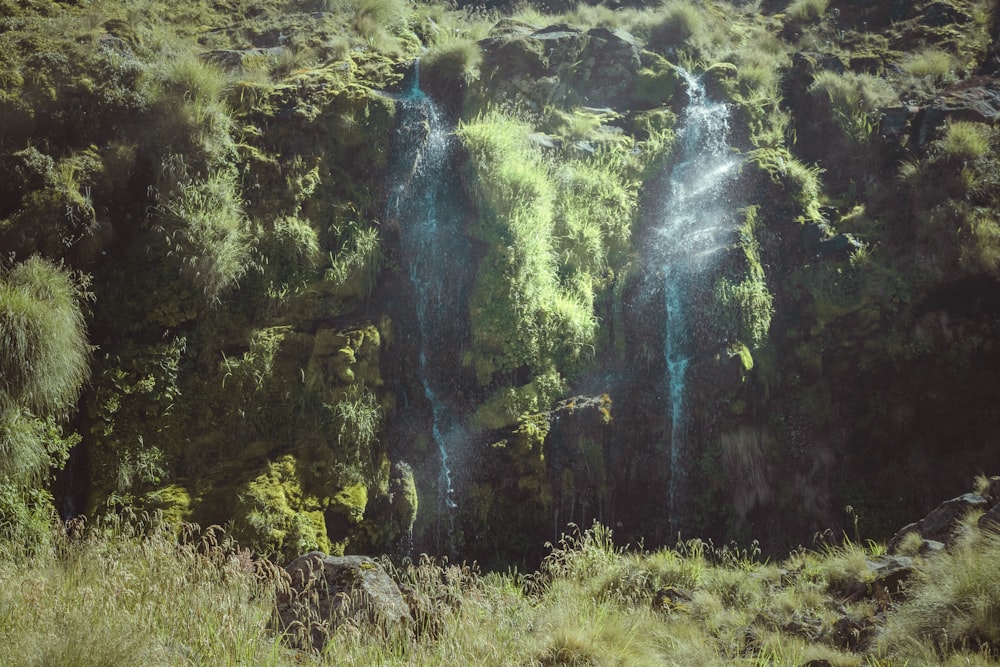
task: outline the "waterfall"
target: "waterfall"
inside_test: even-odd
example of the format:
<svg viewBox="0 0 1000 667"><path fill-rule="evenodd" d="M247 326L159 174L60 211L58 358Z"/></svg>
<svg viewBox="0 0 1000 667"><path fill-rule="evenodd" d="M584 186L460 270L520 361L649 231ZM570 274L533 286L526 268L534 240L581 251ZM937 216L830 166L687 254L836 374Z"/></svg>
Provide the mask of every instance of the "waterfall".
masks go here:
<svg viewBox="0 0 1000 667"><path fill-rule="evenodd" d="M448 546L450 550L456 504L449 453L467 438L464 427L449 399L455 394L449 383L460 364L459 353L465 329L470 246L462 228L463 217L454 176L452 131L428 96L420 89L418 60L403 94L396 95L398 127L393 154L394 181L389 200L389 217L398 221L403 258L412 288L419 337L417 367L424 395L432 409L432 436L439 454L438 505L439 518L447 517Z"/></svg>
<svg viewBox="0 0 1000 667"><path fill-rule="evenodd" d="M685 520L685 503L687 471L697 460L689 409L686 405L689 368L698 343L697 320L698 296L712 295L713 269L733 240L735 231L731 207L727 201L727 186L731 183L738 161L729 148L729 106L708 98L701 80L682 70L690 97L679 128L678 160L672 171L659 219L654 225L652 257L662 275L665 312L666 391L671 422L669 459L670 463L668 507L671 530L677 533Z"/></svg>

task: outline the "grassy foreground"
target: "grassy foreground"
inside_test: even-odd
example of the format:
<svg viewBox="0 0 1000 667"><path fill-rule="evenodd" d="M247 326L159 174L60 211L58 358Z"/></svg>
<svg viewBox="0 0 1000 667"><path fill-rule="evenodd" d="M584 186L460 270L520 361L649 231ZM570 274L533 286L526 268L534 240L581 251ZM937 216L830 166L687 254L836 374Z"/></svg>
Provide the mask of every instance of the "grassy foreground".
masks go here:
<svg viewBox="0 0 1000 667"><path fill-rule="evenodd" d="M0 563L0 664L9 665L447 665L822 665L846 666L996 665L1000 638L1000 535L971 528L949 551L935 556L914 556L915 574L895 600L874 593L866 561L885 552L877 545L844 544L796 552L780 563L759 563L754 553L695 541L652 553L616 547L610 531L601 525L564 537L535 573L480 574L475 568L421 560L389 571L432 605L420 628L380 632L342 625L321 656L292 651L268 629L275 592L282 583L278 567L253 560L216 529L171 531L134 521L70 526L40 553L27 554L8 549Z"/></svg>

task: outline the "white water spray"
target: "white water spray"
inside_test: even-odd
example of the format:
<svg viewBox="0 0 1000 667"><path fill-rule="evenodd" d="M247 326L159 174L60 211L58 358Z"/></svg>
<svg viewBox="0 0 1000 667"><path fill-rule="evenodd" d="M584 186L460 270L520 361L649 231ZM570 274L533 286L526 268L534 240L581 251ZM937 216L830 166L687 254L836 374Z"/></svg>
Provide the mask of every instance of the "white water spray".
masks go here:
<svg viewBox="0 0 1000 667"><path fill-rule="evenodd" d="M726 195L739 161L729 149L729 106L709 99L700 80L681 69L688 87L689 99L679 132L679 159L672 172L661 218L655 227L653 258L663 276L666 316L664 353L667 367L667 389L671 419L670 452L669 519L673 531L683 525L687 470L698 460L686 404L689 366L696 347L695 321L697 304L694 297L707 286L710 295L714 268L732 242L736 229Z"/></svg>
<svg viewBox="0 0 1000 667"><path fill-rule="evenodd" d="M419 87L419 66L417 62L411 87L399 97L401 131L405 133L406 145L401 147L405 169L397 178L389 202L389 215L399 220L401 245L414 293L419 336L418 370L424 394L432 409L432 433L441 461L438 489L439 510L448 520L448 546L450 550L456 504L448 453L466 439L465 428L447 400L448 392L442 380L458 365L456 340L460 338L466 287L460 278L469 255L468 242L461 228L461 212L456 209L451 190L453 184L447 173L451 161L452 133L433 103Z"/></svg>

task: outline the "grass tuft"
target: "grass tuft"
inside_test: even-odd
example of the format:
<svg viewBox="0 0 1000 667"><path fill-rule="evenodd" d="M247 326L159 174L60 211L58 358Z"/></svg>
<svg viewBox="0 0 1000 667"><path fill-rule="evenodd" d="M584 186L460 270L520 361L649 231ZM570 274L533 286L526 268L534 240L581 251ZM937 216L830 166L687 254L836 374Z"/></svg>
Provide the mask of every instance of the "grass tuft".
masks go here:
<svg viewBox="0 0 1000 667"><path fill-rule="evenodd" d="M81 305L87 300L87 283L61 267L38 257L32 257L13 266L0 275L0 407L7 410L19 405L38 414L64 414L71 409L89 372L88 365L90 352Z"/></svg>

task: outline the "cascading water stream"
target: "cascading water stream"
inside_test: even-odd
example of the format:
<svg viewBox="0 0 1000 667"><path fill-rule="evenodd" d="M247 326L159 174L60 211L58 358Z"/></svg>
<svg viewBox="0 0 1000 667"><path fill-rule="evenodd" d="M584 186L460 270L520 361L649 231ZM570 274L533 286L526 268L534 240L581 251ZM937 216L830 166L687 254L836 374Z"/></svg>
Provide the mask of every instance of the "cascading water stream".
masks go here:
<svg viewBox="0 0 1000 667"><path fill-rule="evenodd" d="M667 394L671 419L670 448L669 520L673 532L683 526L687 469L696 460L689 410L687 406L688 372L697 344L695 321L698 294L711 294L712 270L734 238L735 228L726 195L738 161L729 148L729 107L709 99L700 79L682 70L688 88L689 100L679 132L679 159L672 172L660 219L654 230L654 259L662 273L665 299L665 349Z"/></svg>
<svg viewBox="0 0 1000 667"><path fill-rule="evenodd" d="M462 216L451 175L453 134L433 103L419 87L419 60L415 65L410 86L396 98L398 102L398 133L394 153L395 179L389 202L389 216L399 221L401 245L415 299L414 307L419 331L418 371L423 392L432 409L432 435L438 450L441 465L438 486L438 516L447 516L448 546L450 550L456 504L448 453L466 438L465 428L449 403L448 379L459 363L457 356L464 328L467 282L463 277L467 273L470 251L468 241L461 228Z"/></svg>

